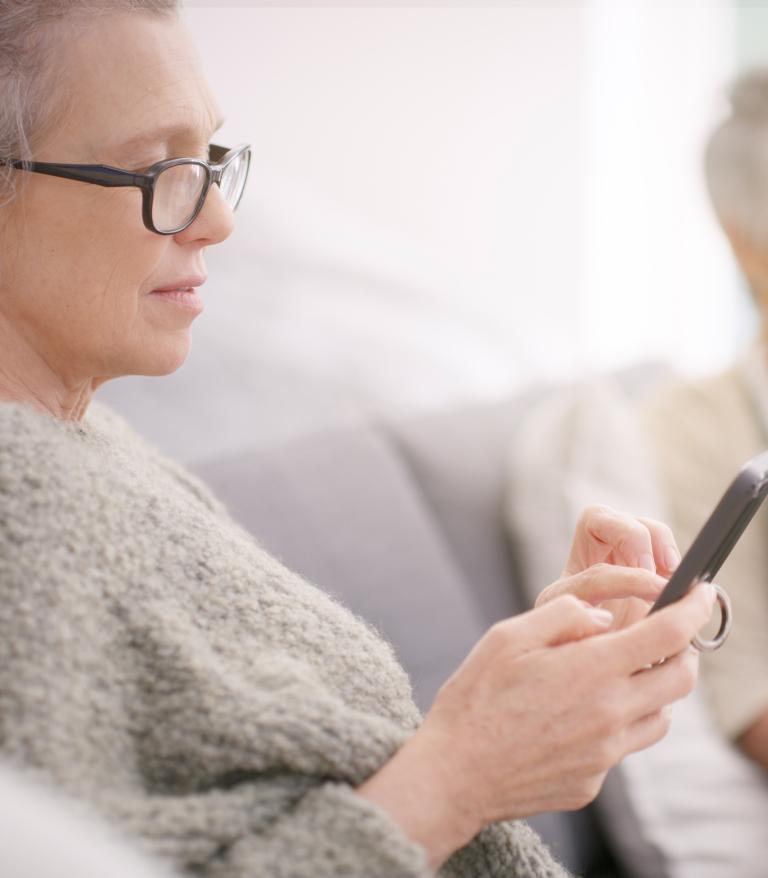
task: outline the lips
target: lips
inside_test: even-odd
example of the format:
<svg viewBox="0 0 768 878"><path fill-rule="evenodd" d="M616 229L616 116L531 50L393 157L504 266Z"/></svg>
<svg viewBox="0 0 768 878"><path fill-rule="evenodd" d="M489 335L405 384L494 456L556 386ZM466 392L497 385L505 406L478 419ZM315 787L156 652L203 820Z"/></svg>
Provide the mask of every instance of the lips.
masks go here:
<svg viewBox="0 0 768 878"><path fill-rule="evenodd" d="M163 308L169 306L194 317L200 314L204 309L204 303L196 288L203 285L207 279L205 275L198 275L182 277L154 289L150 293L153 302L164 303L159 306Z"/></svg>
<svg viewBox="0 0 768 878"><path fill-rule="evenodd" d="M183 278L154 289L151 292L155 293L181 291L189 291L201 286L206 282L208 277L201 275Z"/></svg>

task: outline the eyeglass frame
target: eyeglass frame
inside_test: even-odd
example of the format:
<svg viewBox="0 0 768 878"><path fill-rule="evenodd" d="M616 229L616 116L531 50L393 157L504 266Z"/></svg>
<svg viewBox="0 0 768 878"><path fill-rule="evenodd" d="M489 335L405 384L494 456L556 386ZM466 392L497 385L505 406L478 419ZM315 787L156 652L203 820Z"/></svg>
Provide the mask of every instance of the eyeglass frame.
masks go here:
<svg viewBox="0 0 768 878"><path fill-rule="evenodd" d="M197 219L203 207L212 183L220 186L224 170L240 155L247 153L247 163L243 190L231 210L238 208L250 170L251 150L250 144L242 144L229 150L223 146L212 144L208 147L211 161L191 158L178 158L159 161L141 172L135 172L103 165L45 163L22 160L5 160L0 157L0 164L11 168L109 187L138 187L142 192L142 217L145 228L154 233L167 236L181 233ZM205 169L206 179L192 217L185 223L173 230L161 231L155 227L152 215L155 183L160 174L169 168L185 164L196 165Z"/></svg>

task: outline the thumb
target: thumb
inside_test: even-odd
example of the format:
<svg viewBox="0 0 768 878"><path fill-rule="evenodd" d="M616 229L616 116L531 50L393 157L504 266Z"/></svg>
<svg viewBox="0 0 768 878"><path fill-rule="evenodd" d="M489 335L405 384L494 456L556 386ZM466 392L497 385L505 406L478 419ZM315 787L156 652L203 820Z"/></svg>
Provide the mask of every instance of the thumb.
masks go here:
<svg viewBox="0 0 768 878"><path fill-rule="evenodd" d="M527 623L521 626L521 639L525 644L526 650L558 645L607 632L610 628L614 617L608 609L594 607L572 595L562 595L525 614ZM523 622L523 617L518 617L519 621Z"/></svg>

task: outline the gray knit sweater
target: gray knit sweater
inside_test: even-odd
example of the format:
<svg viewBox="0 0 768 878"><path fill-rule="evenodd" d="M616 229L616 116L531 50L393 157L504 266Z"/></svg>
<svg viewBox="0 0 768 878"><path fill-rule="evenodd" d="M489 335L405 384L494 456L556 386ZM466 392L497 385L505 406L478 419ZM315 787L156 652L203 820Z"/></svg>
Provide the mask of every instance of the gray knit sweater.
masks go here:
<svg viewBox="0 0 768 878"><path fill-rule="evenodd" d="M196 478L141 440L119 416L95 402L82 423L62 422L26 406L0 402L0 759L27 768L92 806L151 851L187 874L217 878L288 878L429 876L424 850L411 842L382 810L355 794L354 788L389 759L420 721L407 678L388 644L351 613L267 555ZM446 864L441 873L454 876L565 876L529 827L520 822L490 826Z"/></svg>

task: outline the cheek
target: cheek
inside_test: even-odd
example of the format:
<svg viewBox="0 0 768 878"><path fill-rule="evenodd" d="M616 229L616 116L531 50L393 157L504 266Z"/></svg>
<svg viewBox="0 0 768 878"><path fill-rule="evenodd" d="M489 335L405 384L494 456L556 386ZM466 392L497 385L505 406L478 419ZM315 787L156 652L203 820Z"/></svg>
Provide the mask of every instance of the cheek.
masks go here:
<svg viewBox="0 0 768 878"><path fill-rule="evenodd" d="M137 315L139 291L153 273L167 246L167 241L145 229L141 217L141 193L136 189L110 189L69 181L41 178L32 182L24 192L14 225L17 240L15 264L7 274L13 278L13 293L21 297L20 305L27 319L56 328L58 332L96 339L107 335L111 343L117 342L121 333L130 333Z"/></svg>

